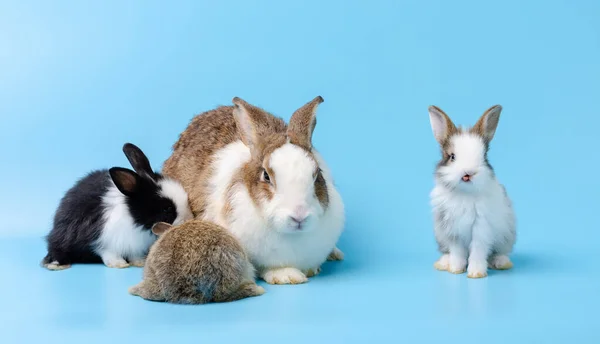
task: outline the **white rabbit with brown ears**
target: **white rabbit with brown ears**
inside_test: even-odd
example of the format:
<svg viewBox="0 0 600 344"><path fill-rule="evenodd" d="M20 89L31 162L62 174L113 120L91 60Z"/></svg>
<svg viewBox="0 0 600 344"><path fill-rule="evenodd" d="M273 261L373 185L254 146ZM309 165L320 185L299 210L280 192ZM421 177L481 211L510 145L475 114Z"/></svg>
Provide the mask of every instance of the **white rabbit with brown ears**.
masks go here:
<svg viewBox="0 0 600 344"><path fill-rule="evenodd" d="M441 148L442 158L437 167L435 175L435 186L431 193L431 201L433 209L435 237L442 255L434 265L436 269L462 274L466 269L470 278L486 278L488 266L494 269L509 269L513 266L508 256L511 253L516 240L516 223L513 208L504 186L499 183L487 158L488 148L497 128L502 108L496 105L487 110L473 127L468 129L457 128L448 116L440 109L434 106L429 107L430 123L435 137Z"/></svg>
<svg viewBox="0 0 600 344"><path fill-rule="evenodd" d="M329 168L312 144L312 136L316 123L316 108L324 100L319 96L306 104L293 114L288 125L281 119L237 97L233 99L234 106L222 106L196 116L174 146L174 152L164 165L163 173L180 181L188 193L192 210L196 218L213 222L227 229L241 242L261 277L270 284L292 284L303 283L320 272L320 267L325 260L342 260L344 254L335 247L344 227L344 206L340 195L334 185Z"/></svg>

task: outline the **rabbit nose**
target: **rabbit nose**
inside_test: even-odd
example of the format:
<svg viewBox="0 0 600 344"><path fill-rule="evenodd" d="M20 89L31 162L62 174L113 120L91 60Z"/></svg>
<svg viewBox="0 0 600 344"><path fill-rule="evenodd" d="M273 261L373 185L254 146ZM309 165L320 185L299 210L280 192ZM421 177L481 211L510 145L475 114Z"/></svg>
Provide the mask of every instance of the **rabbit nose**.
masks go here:
<svg viewBox="0 0 600 344"><path fill-rule="evenodd" d="M475 171L468 171L467 173L466 171L462 178L462 181L467 182L471 181L473 176L478 173Z"/></svg>
<svg viewBox="0 0 600 344"><path fill-rule="evenodd" d="M307 218L310 215L306 206L300 205L295 208L291 216L290 215L291 220L298 224L302 224Z"/></svg>
<svg viewBox="0 0 600 344"><path fill-rule="evenodd" d="M290 216L290 219L297 224L300 225L305 221L308 216L306 215L299 216L297 215L293 215L295 216Z"/></svg>

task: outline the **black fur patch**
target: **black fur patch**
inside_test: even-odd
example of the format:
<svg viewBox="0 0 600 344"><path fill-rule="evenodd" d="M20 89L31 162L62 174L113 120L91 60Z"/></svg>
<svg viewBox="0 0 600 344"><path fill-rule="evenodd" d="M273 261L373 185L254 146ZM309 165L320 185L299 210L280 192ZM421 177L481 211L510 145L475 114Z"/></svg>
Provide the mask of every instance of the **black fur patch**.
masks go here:
<svg viewBox="0 0 600 344"><path fill-rule="evenodd" d="M92 172L77 182L63 197L55 214L52 230L46 238L48 246L48 254L42 262L46 264L56 261L61 265L77 262L84 263L94 263L101 262L100 257L94 253L92 245L99 237L104 224L103 215L102 197L107 193L108 189L112 184L107 170L101 170Z"/></svg>
<svg viewBox="0 0 600 344"><path fill-rule="evenodd" d="M160 196L160 187L148 178L142 177L139 182L138 190L132 195L126 198L127 205L136 224L143 226L145 229L150 230L155 223L164 222L171 224L174 222L177 216L177 210L173 200Z"/></svg>

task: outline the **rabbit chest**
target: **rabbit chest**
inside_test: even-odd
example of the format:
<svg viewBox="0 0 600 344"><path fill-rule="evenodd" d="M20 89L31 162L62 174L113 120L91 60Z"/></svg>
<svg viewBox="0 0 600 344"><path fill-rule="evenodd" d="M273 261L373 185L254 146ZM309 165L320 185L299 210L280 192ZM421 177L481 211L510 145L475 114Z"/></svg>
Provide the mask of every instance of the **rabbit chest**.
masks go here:
<svg viewBox="0 0 600 344"><path fill-rule="evenodd" d="M510 213L510 209L502 193L493 192L476 194L449 192L440 187L436 187L432 193L432 203L435 216L435 228L437 233L448 238L452 238L457 239L468 246L475 232L479 236L489 236L491 240L495 231L496 233L510 230L510 225L507 214Z"/></svg>

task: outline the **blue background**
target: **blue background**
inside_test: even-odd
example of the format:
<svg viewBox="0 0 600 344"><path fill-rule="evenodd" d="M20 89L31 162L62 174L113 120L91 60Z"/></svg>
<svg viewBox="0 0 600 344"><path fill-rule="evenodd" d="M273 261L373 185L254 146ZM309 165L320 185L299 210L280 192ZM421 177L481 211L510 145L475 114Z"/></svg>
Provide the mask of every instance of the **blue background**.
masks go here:
<svg viewBox="0 0 600 344"><path fill-rule="evenodd" d="M1 179L0 210L0 339L1 343L74 342L98 343L239 341L328 342L358 341L471 343L542 342L598 343L600 295L599 247L600 233L598 160L600 75L600 2L596 1L278 1L178 1L170 4L146 1L1 1L0 6L0 125ZM323 274L300 286L268 286L266 295L225 305L179 306L149 302L127 295L127 288L140 280L142 269L113 270L98 266L77 266L62 272L48 272L37 265L46 252L42 238L49 230L53 213L61 196L75 180L91 169L128 164L120 149L127 140L141 146L157 170L170 153L171 146L194 115L240 97L287 119L297 107L318 95L324 96L313 140L331 166L347 208L347 227L339 245L346 254L345 262L325 264ZM428 194L433 185L433 171L439 152L430 128L427 106L438 105L458 123L472 125L487 107L500 103L504 109L490 154L491 163L513 199L518 216L518 240L513 257L515 269L491 273L487 279L471 280L432 269L438 255L433 237Z"/></svg>

